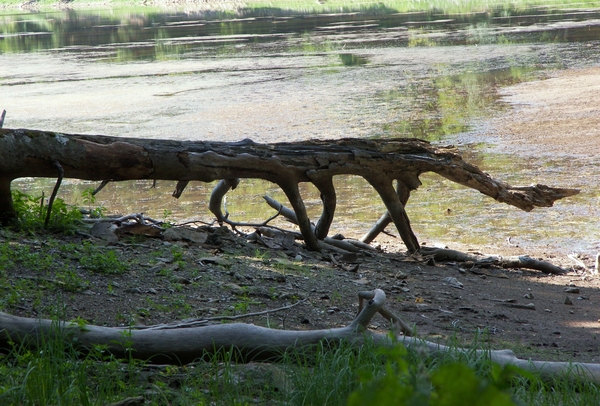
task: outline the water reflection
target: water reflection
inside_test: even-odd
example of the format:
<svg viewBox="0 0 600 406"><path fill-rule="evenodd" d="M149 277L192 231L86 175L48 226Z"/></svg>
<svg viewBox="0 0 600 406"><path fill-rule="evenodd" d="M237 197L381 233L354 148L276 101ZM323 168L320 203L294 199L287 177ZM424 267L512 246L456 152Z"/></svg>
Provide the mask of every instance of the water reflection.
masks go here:
<svg viewBox="0 0 600 406"><path fill-rule="evenodd" d="M338 55L344 66L356 66L365 65L368 63L368 59L359 55L352 54L346 53L342 53Z"/></svg>
<svg viewBox="0 0 600 406"><path fill-rule="evenodd" d="M435 77L427 82L414 82L406 87L390 89L380 93L378 97L389 102L394 101L399 106L406 106L407 102L411 103L411 113L410 117L387 121L382 127L384 136L401 137L412 137L424 139L431 141L439 141L448 135L469 131L473 120L482 120L502 109L496 89L540 76L540 72L533 68L525 66L504 69L486 70L477 72L470 71L456 75Z"/></svg>
<svg viewBox="0 0 600 406"><path fill-rule="evenodd" d="M202 12L190 13L143 10L116 10L104 11L72 10L26 14L16 13L0 15L0 52L34 52L44 50L75 52L86 58L117 61L160 60L218 53L224 44L259 46L279 52L288 52L295 48L296 41L308 41L318 47L326 47L329 42L342 42L347 49L361 48L366 45L420 46L575 41L597 40L600 33L600 12L596 10L567 11L553 8L537 9L514 8L501 4L482 12L457 13L453 11L433 10L425 12L399 12L394 9L376 6L370 9L349 10L345 13L321 14L306 14L302 12L272 8L238 10L236 18L231 18L231 13ZM340 56L343 64L350 60Z"/></svg>

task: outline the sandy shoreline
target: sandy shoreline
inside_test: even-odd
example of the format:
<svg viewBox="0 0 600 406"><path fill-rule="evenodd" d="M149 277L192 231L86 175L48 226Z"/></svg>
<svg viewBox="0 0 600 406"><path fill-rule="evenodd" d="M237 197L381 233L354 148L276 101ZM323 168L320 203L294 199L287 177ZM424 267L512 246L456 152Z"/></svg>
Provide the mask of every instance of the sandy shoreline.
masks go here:
<svg viewBox="0 0 600 406"><path fill-rule="evenodd" d="M536 154L589 156L600 154L600 67L562 71L545 80L528 82L502 89L503 100L510 103L515 107L509 112L490 121L491 130L487 135L511 141L505 148L517 148L519 152L529 155L528 151Z"/></svg>

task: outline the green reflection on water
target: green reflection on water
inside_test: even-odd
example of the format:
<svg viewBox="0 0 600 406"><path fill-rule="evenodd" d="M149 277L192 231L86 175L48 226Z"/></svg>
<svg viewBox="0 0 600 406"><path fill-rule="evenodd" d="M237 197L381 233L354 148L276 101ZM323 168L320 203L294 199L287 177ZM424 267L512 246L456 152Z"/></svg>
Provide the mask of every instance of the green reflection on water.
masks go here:
<svg viewBox="0 0 600 406"><path fill-rule="evenodd" d="M434 76L429 81L421 82L414 82L408 87L393 89L381 93L377 96L388 103L396 102L401 113L405 113L408 117L390 121L382 126L383 135L387 137L412 137L434 141L439 141L445 136L468 131L474 120L484 119L501 108L497 91L498 87L507 86L529 80L536 76L536 69L529 67L511 67L506 69L478 71L474 69L458 75L446 76ZM408 114L406 109L410 103Z"/></svg>
<svg viewBox="0 0 600 406"><path fill-rule="evenodd" d="M78 10L32 13L0 13L0 52L34 52L49 49L80 53L84 57L118 61L150 60L180 57L185 54L216 53L226 44L263 44L278 43L277 52L293 52L296 46L294 41L281 40L292 36L313 42L314 49L321 50L324 43L333 41L352 49L362 48L371 41L381 41L378 36L396 32L387 42L390 46L422 46L528 42L541 41L585 41L597 39L600 34L600 27L592 24L579 27L560 27L555 24L560 21L571 22L600 17L600 11L592 8L599 2L583 2L577 4L578 10L565 10L553 2L543 2L545 8L532 8L531 3L519 2L492 4L485 2L462 2L458 8L451 2L442 2L438 5L430 2L348 3L336 9L334 5L316 6L309 14L301 7L253 4L253 8L239 9L235 13L210 11L194 12L163 11L154 9ZM357 36L347 42L341 34ZM326 10L334 10L329 14L320 14ZM503 32L508 27L519 28ZM348 59L354 64L358 60Z"/></svg>
<svg viewBox="0 0 600 406"><path fill-rule="evenodd" d="M364 57L358 55L346 53L340 53L339 57L341 61L344 66L358 66L365 65L368 63L368 59Z"/></svg>

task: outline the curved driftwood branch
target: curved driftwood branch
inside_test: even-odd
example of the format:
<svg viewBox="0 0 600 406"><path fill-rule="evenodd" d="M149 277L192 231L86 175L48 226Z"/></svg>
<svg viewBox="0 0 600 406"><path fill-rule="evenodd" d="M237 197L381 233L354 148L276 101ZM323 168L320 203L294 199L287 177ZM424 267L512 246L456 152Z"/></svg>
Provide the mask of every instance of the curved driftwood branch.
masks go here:
<svg viewBox="0 0 600 406"><path fill-rule="evenodd" d="M381 289L359 293L360 301L368 300L352 323L346 327L308 331L277 330L241 323L210 325L183 328L138 330L88 325L80 326L73 323L23 318L0 312L0 348L11 348L11 343L20 343L31 346L43 342L42 338L54 337L67 340L80 351L85 352L96 345L104 345L107 351L120 358L132 357L160 364L179 364L193 362L217 351L236 349L240 357L237 361L265 360L278 358L288 349L309 349L321 341L335 342L344 341L358 347L369 341L377 345L392 346L398 343L427 352L432 355L461 352L472 355L472 350L446 346L414 337L404 336L392 337L388 334L380 334L367 330L372 318L379 312L389 321L395 322L397 318L384 308L386 296ZM600 384L600 364L538 361L519 359L511 350L476 350L477 354L487 356L493 361L502 365L515 365L525 370L534 371L548 377L567 376L575 380L586 380Z"/></svg>
<svg viewBox="0 0 600 406"><path fill-rule="evenodd" d="M380 233L384 231L387 226L392 222L392 218L389 212L387 210L374 225L360 240L361 241L368 244L372 242ZM397 186L396 191L402 205L406 206L407 203L410 196L410 188L402 182L397 181Z"/></svg>
<svg viewBox="0 0 600 406"><path fill-rule="evenodd" d="M285 182L279 184L286 195L295 212L298 226L306 244L310 249L318 251L320 248L319 243L315 234L312 229L311 223L307 213L306 208L300 194L297 183Z"/></svg>
<svg viewBox="0 0 600 406"><path fill-rule="evenodd" d="M91 193L92 196L94 196L101 191L104 187L110 183L110 180L103 180L99 186L94 189Z"/></svg>
<svg viewBox="0 0 600 406"><path fill-rule="evenodd" d="M538 361L518 358L512 350L506 349L502 350L476 350L475 354L486 356L492 361L500 365L514 365L524 370L538 373L545 378L549 378L566 377L576 382L587 381L595 383L600 383L600 364L594 363ZM423 340L413 337L402 337L397 340L409 348L417 348L421 350L425 350L432 355L441 355L456 352L463 352L467 355L472 354L472 350L448 346Z"/></svg>
<svg viewBox="0 0 600 406"><path fill-rule="evenodd" d="M176 185L176 187L172 195L173 197L177 198L181 197L181 196L183 192L187 186L189 182L189 180L181 180L183 181L179 181ZM155 187L155 184L153 184L153 187Z"/></svg>
<svg viewBox="0 0 600 406"><path fill-rule="evenodd" d="M319 250L318 240L326 235L334 215L336 202L332 179L336 175L355 175L364 177L375 187L382 198L408 250L412 252L418 250L419 245L404 209L410 192L420 185L419 176L425 172L435 172L455 182L477 190L499 201L528 211L534 208L551 206L555 200L576 194L579 190L556 188L540 185L525 187L513 187L501 181L496 180L461 158L453 147L436 147L425 141L414 139L369 140L360 139L314 140L292 143L259 144L247 139L235 143L161 140L71 134L21 129L0 129L0 223L7 224L16 219L10 193L10 181L20 177L51 177L54 173L53 161L60 162L64 169L65 177L89 180L118 180L157 179L179 181L175 195L180 194L189 180L206 181L243 178L259 178L278 184L285 192L296 214L300 230L307 245L312 249ZM298 189L299 182L313 182L321 193L324 206L321 217L313 231ZM392 184L395 179L400 187L394 192Z"/></svg>
<svg viewBox="0 0 600 406"><path fill-rule="evenodd" d="M0 348L10 348L10 342L33 345L40 342L39 338L61 334L83 353L96 344L106 345L108 351L118 357L132 357L149 361L153 363L170 364L188 363L219 350L237 348L245 361L269 359L280 356L286 349L309 347L323 340L332 341L345 340L362 344L367 336L377 340L388 340L387 336L368 332L367 327L371 319L379 310L385 301L385 293L381 290L376 290L374 296L362 310L353 323L346 327L311 331L300 331L278 330L241 323L221 324L196 327L169 329L135 329L94 326L94 325L79 326L73 323L32 319L14 316L0 312Z"/></svg>
<svg viewBox="0 0 600 406"><path fill-rule="evenodd" d="M392 222L392 218L387 210L377 221L367 233L360 238L360 242L361 241L367 244L371 243L380 233L384 232L385 228Z"/></svg>
<svg viewBox="0 0 600 406"><path fill-rule="evenodd" d="M332 237L325 237L322 241L327 245L342 249L343 250L351 252L358 252L362 250L371 251L376 249L360 241L348 239L340 239ZM298 224L298 221L295 212L269 196L265 194L264 198L268 205L276 210L287 219L294 224ZM316 230L313 234L317 235Z"/></svg>
<svg viewBox="0 0 600 406"><path fill-rule="evenodd" d="M312 183L318 188L323 205L322 213L314 229L317 239L322 240L326 238L329 232L330 227L333 222L337 199L332 177L328 172L312 170L307 172L307 176L311 179Z"/></svg>
<svg viewBox="0 0 600 406"><path fill-rule="evenodd" d="M448 260L462 262L471 262L475 265L482 266L487 266L494 265L506 268L524 268L538 270L548 274L563 274L569 272L565 269L561 268L546 261L541 260L537 260L525 255L517 256L495 256L473 255L454 250L428 247L424 247L420 249L420 254L433 256L435 260L440 261Z"/></svg>
<svg viewBox="0 0 600 406"><path fill-rule="evenodd" d="M215 216L220 225L224 222L228 216L227 212L224 216L221 209L223 199L226 193L230 190L234 190L238 185L241 179L237 178L232 179L223 179L219 181L213 190L210 197L209 204L209 209Z"/></svg>

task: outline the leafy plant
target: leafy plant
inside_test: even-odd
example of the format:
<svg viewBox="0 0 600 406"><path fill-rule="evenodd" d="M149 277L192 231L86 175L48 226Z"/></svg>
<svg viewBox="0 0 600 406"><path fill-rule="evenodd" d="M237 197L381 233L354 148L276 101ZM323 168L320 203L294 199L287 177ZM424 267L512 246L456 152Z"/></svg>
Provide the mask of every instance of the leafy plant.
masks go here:
<svg viewBox="0 0 600 406"><path fill-rule="evenodd" d="M107 251L101 251L95 246L88 242L84 242L83 247L83 252L80 258L80 265L94 272L109 274L122 274L128 270L128 264L119 258L115 251L111 250Z"/></svg>
<svg viewBox="0 0 600 406"><path fill-rule="evenodd" d="M103 217L105 210L103 206L92 208L91 206L96 203L96 197L93 193L95 189L93 188L86 188L82 193L83 201L88 207L90 217L97 218Z"/></svg>
<svg viewBox="0 0 600 406"><path fill-rule="evenodd" d="M350 395L348 406L362 405L368 403L385 406L397 405L450 406L462 404L474 406L512 406L516 405L511 396L507 391L513 378L527 373L513 366L504 366L492 365L490 377L486 378L477 373L472 367L463 362L451 362L425 369L415 370L415 364L408 361L408 351L405 347L398 345L391 349L384 350L386 357L385 372L379 376L363 376L363 387Z"/></svg>
<svg viewBox="0 0 600 406"><path fill-rule="evenodd" d="M45 228L45 220L48 208L44 203L44 196L35 197L16 190L12 191L13 206L17 215L17 227L22 229L33 230L37 230ZM53 231L59 231L67 233L71 233L75 231L82 217L81 213L78 208L68 205L61 198L56 198L54 201L51 214L47 228Z"/></svg>
<svg viewBox="0 0 600 406"><path fill-rule="evenodd" d="M89 287L89 283L79 276L74 270L70 269L65 269L64 271L58 272L56 276L56 280L60 282L63 289L70 292L78 292L86 289Z"/></svg>

